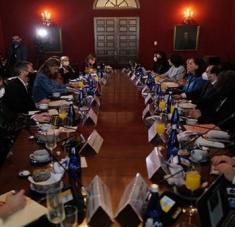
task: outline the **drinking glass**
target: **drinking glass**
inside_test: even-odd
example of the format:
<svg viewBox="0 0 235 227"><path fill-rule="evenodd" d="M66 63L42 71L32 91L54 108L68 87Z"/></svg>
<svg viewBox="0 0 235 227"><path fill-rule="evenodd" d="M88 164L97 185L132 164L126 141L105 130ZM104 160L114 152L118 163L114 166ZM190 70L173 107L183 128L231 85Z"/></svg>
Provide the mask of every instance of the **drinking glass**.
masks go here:
<svg viewBox="0 0 235 227"><path fill-rule="evenodd" d="M65 123L65 119L67 118L68 114L68 106L67 105L63 105L59 107L59 118L61 119L63 126Z"/></svg>
<svg viewBox="0 0 235 227"><path fill-rule="evenodd" d="M159 102L159 110L162 112L164 112L166 108L166 103L165 99L161 99Z"/></svg>
<svg viewBox="0 0 235 227"><path fill-rule="evenodd" d="M185 185L187 189L191 191L191 194L196 190L200 188L201 184L201 177L200 173L197 169L193 168L192 169L186 172L185 179ZM186 208L183 209L183 212L187 214L186 215L190 216L194 216L197 212L197 208L191 202L190 206Z"/></svg>
<svg viewBox="0 0 235 227"><path fill-rule="evenodd" d="M65 214L65 218L62 223L61 226L64 227L76 227L78 223L78 219L77 214L78 216L78 211L76 207L72 205L66 205L64 206Z"/></svg>
<svg viewBox="0 0 235 227"><path fill-rule="evenodd" d="M53 150L56 148L57 144L56 138L55 131L54 129L48 129L46 133L46 144L45 142L46 147L50 152L50 154L52 158L51 165L53 169L54 164L53 161Z"/></svg>
<svg viewBox="0 0 235 227"><path fill-rule="evenodd" d="M157 134L159 135L163 135L164 134L166 130L166 126L164 122L160 121L159 120L156 124L156 128L155 129Z"/></svg>
<svg viewBox="0 0 235 227"><path fill-rule="evenodd" d="M64 206L61 193L62 185L59 186L61 187L53 188L49 189L47 192L47 206L48 210L47 217L50 222L57 225L61 223L65 218L65 213Z"/></svg>

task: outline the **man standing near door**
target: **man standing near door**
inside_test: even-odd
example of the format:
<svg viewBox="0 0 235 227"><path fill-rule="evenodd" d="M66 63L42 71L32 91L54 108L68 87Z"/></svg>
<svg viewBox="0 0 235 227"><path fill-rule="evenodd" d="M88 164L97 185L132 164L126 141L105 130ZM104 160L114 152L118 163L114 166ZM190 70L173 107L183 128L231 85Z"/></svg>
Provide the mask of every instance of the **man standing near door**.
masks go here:
<svg viewBox="0 0 235 227"><path fill-rule="evenodd" d="M13 70L16 64L22 61L26 61L27 59L27 49L24 43L23 42L22 38L18 35L14 35L12 38L12 42L10 48L9 47L8 65L8 69L11 77L14 72L14 70Z"/></svg>

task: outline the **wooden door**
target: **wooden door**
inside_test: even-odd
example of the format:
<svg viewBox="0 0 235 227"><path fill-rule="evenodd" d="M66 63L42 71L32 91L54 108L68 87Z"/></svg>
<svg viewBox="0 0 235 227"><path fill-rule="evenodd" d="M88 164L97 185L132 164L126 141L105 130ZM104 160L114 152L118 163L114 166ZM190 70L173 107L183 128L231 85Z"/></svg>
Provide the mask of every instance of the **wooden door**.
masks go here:
<svg viewBox="0 0 235 227"><path fill-rule="evenodd" d="M97 60L113 66L122 66L126 65L130 61L138 61L139 37L139 17L94 17L94 32L95 48Z"/></svg>

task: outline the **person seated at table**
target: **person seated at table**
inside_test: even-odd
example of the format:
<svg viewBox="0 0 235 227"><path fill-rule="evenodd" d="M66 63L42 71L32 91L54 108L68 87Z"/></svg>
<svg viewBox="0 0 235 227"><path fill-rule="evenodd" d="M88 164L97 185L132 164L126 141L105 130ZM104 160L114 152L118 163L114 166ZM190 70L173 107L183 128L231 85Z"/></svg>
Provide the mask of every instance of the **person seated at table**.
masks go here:
<svg viewBox="0 0 235 227"><path fill-rule="evenodd" d="M162 74L166 73L169 69L169 67L170 67L165 53L161 51L158 51L154 53L153 64L153 71L158 74Z"/></svg>
<svg viewBox="0 0 235 227"><path fill-rule="evenodd" d="M206 70L202 75L202 78L205 80L209 81L204 88L201 93L199 98L195 101L195 104L197 104L197 108L202 110L203 108L207 108L207 105L209 105L211 100L216 94L216 88L215 88L217 84L218 75L221 71L221 66L209 65Z"/></svg>
<svg viewBox="0 0 235 227"><path fill-rule="evenodd" d="M33 99L35 103L40 103L44 100L48 100L52 94L52 93L57 92L61 93L62 94L66 94L69 92L69 88L67 88L67 85L63 85L59 84L55 81L58 71L59 73L60 62L57 58L53 57L48 59L44 62L44 63L40 68L37 73L33 88Z"/></svg>
<svg viewBox="0 0 235 227"><path fill-rule="evenodd" d="M60 66L60 70L59 70L61 74L62 78L63 76L64 83L68 83L70 79L74 79L78 77L76 72L74 68L70 65L70 61L68 56L62 56L60 59L61 64Z"/></svg>
<svg viewBox="0 0 235 227"><path fill-rule="evenodd" d="M15 193L9 192L7 196L6 195L6 200L1 204L0 202L0 226L2 226L4 225L4 221L8 219L7 218L19 210L23 209L26 205L26 196L24 195L25 191L23 190L18 191L20 192Z"/></svg>
<svg viewBox="0 0 235 227"><path fill-rule="evenodd" d="M85 73L92 73L96 68L96 59L94 55L90 54L86 57L85 62Z"/></svg>
<svg viewBox="0 0 235 227"><path fill-rule="evenodd" d="M180 55L172 54L169 58L168 62L170 66L169 70L163 74L160 75L161 77L170 79L171 80L180 80L184 78L185 74L185 69L183 65L183 61Z"/></svg>
<svg viewBox="0 0 235 227"><path fill-rule="evenodd" d="M193 59L189 59L187 63L187 70L188 74L187 77L186 82L183 88L183 92L181 95L182 98L186 98L193 101L197 100L200 96L200 95L204 88L209 82L205 80L203 80L202 75L204 71L205 73L206 66L205 61L204 63L203 59L197 58L191 58Z"/></svg>
<svg viewBox="0 0 235 227"><path fill-rule="evenodd" d="M30 72L33 72L33 68L32 63L27 61L16 63L15 70L17 74L17 78L11 79L8 83L5 89L5 94L3 100L4 104L8 107L10 111L17 113L27 113L28 111L35 110L36 108L34 103L32 99L31 93L28 87L29 75Z"/></svg>
<svg viewBox="0 0 235 227"><path fill-rule="evenodd" d="M24 128L29 128L29 127L37 122L49 122L51 117L48 113L41 113L30 116L26 114L13 112L9 110L2 100L0 100L0 166L4 161L7 156L10 149L13 144L15 139L18 134L19 131Z"/></svg>
<svg viewBox="0 0 235 227"><path fill-rule="evenodd" d="M231 132L235 132L235 107L234 109L235 103L235 96L234 92L235 82L235 71L225 71L223 72L222 72L218 75L218 79L216 87L216 93L208 104L207 107L202 110L196 109L190 112L189 115L194 118L197 118L199 121L199 123L213 123L217 125L223 129Z"/></svg>
<svg viewBox="0 0 235 227"><path fill-rule="evenodd" d="M235 172L234 168L235 164L235 158L230 157L225 155L216 155L218 156L214 156L211 161L212 161L212 164L215 170L217 170L221 173L224 174L225 178L234 184L235 184Z"/></svg>

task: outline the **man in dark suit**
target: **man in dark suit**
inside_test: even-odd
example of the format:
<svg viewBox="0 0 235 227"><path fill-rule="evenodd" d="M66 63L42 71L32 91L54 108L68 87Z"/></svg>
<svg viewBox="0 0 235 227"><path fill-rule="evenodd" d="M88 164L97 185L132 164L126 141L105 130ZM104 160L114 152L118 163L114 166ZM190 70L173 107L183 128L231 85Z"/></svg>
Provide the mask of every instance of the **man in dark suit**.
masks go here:
<svg viewBox="0 0 235 227"><path fill-rule="evenodd" d="M216 93L216 87L218 74L221 72L221 67L213 65L209 65L206 70L202 75L202 77L204 80L208 80L209 82L204 88L201 93L200 96L196 102L195 102L200 110L202 110L208 106L213 98L215 97Z"/></svg>
<svg viewBox="0 0 235 227"><path fill-rule="evenodd" d="M15 76L15 73L14 68L18 62L25 61L27 60L27 48L23 42L22 38L18 35L14 35L12 38L12 42L9 48L8 55L7 73L7 76L10 77Z"/></svg>
<svg viewBox="0 0 235 227"><path fill-rule="evenodd" d="M17 64L15 68L16 72L18 76L16 78L9 80L9 81L6 87L5 94L3 98L3 102L7 107L10 111L17 113L28 113L28 111L35 110L36 108L34 102L33 102L31 93L29 88L28 87L29 73L33 72L33 70L32 63L25 61Z"/></svg>

